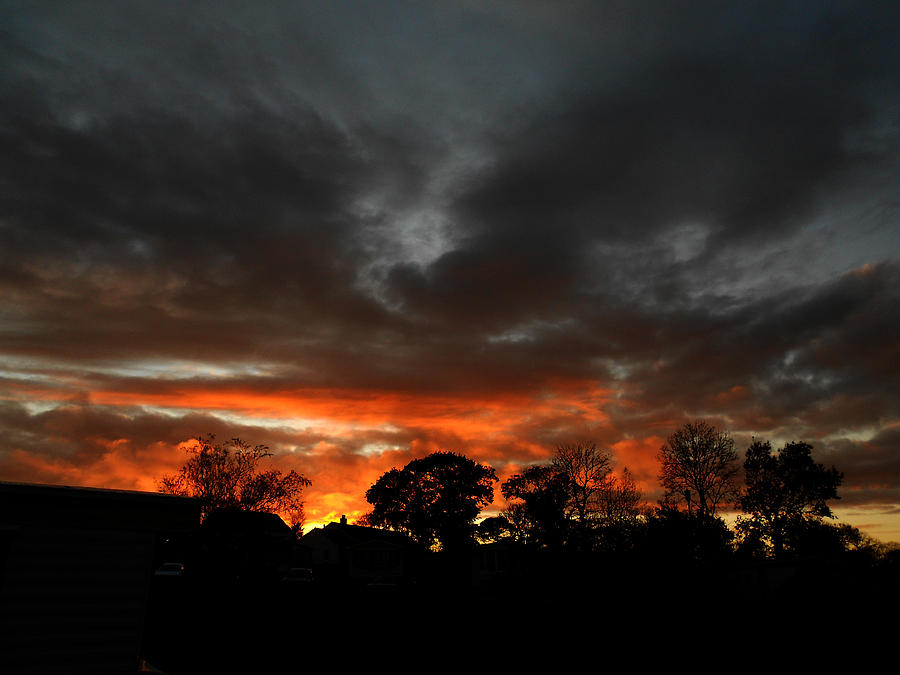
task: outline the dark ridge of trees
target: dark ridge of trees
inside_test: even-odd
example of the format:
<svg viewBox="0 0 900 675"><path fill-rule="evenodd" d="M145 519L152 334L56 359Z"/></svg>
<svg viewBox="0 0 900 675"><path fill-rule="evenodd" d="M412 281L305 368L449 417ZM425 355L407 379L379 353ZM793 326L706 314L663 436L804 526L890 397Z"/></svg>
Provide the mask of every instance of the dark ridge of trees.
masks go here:
<svg viewBox="0 0 900 675"><path fill-rule="evenodd" d="M548 463L528 466L502 483L501 492L508 504L501 513L476 523L480 511L492 502L496 470L454 452L436 452L384 473L365 493L372 510L359 523L406 533L427 550L463 550L477 542L513 542L546 551L619 552L665 552L679 559L720 560L723 550L736 551L741 559L762 559L853 550L873 550L875 544L850 525L828 525L823 519L832 517L828 502L837 498L843 474L813 461L809 443L789 443L776 454L767 441L755 440L747 450L743 465L746 486L739 494L735 488L738 467L732 438L702 420L686 423L670 435L658 453L664 496L656 508L644 506L642 493L627 468L615 475L613 453L590 442L562 444ZM221 444L210 434L186 450L188 458L177 474L164 476L159 485L160 492L200 498L204 516L217 508L288 514L297 532L302 521L303 491L311 482L296 471L261 470L260 463L272 454L265 445L251 445L237 438ZM717 515L719 508L735 502L745 513L732 532Z"/></svg>
<svg viewBox="0 0 900 675"><path fill-rule="evenodd" d="M612 473L613 457L609 452L587 443L560 446L550 463L528 466L502 483L501 492L507 502L505 510L478 526L480 542L510 541L550 552L574 551L625 554L645 559L655 557L707 565L740 560L832 555L844 552L878 553L879 545L849 525L830 525L822 519L833 516L827 502L836 498L843 474L813 461L809 443L789 443L778 453L773 453L769 442L755 441L748 449L743 466L746 486L741 492L736 487L740 467L730 434L701 421L687 423L670 435L660 451L660 481L667 490L655 509L642 504L642 494L626 468L618 478ZM737 505L747 513L732 531L719 515L721 507Z"/></svg>
<svg viewBox="0 0 900 675"><path fill-rule="evenodd" d="M675 565L724 565L746 561L784 561L849 553L882 559L885 547L849 525L825 522L832 514L828 502L837 499L843 476L835 467L827 468L812 459L812 446L801 442L789 443L776 453L767 441L755 440L747 450L744 463L745 487L739 494L735 492L736 470L734 443L728 434L700 420L685 424L670 435L660 451L660 481L667 491L656 507L649 507L627 468L614 474L612 452L587 441L560 445L549 462L527 466L500 484L507 508L477 523L480 512L492 502L496 470L454 452L436 452L384 473L365 493L372 510L357 522L408 534L425 551L466 553L476 543L523 547L536 556L549 555L571 560L571 556L611 556L651 566L664 559ZM302 513L302 491L310 482L297 472L261 471L258 464L271 454L265 446L252 446L237 438L220 445L210 435L188 451L189 458L177 475L163 477L159 491L200 497L205 514L215 508ZM734 502L746 513L731 530L717 514L720 508Z"/></svg>
<svg viewBox="0 0 900 675"><path fill-rule="evenodd" d="M293 470L286 474L276 469L261 470L259 464L272 454L266 445L251 445L239 438L233 438L223 443L217 442L214 435L209 434L205 437L198 437L196 446L187 448L188 458L176 474L163 476L158 485L159 492L176 495L195 497L200 500L203 517L217 509L280 513L286 515L295 531L299 531L303 521L303 490L311 484L310 480Z"/></svg>
<svg viewBox="0 0 900 675"><path fill-rule="evenodd" d="M641 495L627 472L613 476L611 455L589 444L562 446L553 462L527 467L503 484L510 501L509 513L474 523L497 481L494 470L455 453L439 452L385 473L371 489L369 524L418 534L418 546L399 534L370 530L343 522L328 525L335 539L296 539L281 519L263 510L268 505L284 505L280 491L259 491L257 462L269 455L266 448L237 442L220 446L210 438L191 452L183 471L165 483L227 505L201 523L196 502L63 488L50 500L46 485L30 491L40 500L19 504L28 491L17 485L0 491L0 596L21 592L23 578L47 579L33 590L60 615L72 618L108 646L109 625L81 621L92 600L81 583L138 585L139 593L124 596L112 614L125 617L143 597L148 602L133 641L134 653L167 673L228 672L285 672L298 669L297 635L324 645L341 644L367 656L392 645L400 658L420 662L457 654L471 666L474 648L509 661L504 647L538 636L537 650L557 651L573 644L595 645L598 633L615 640L640 637L650 615L671 652L724 625L748 635L776 617L795 646L818 638L830 619L882 620L884 608L896 605L900 588L900 549L887 547L848 525L827 523L843 475L812 460L812 445L791 442L776 454L764 440L752 443L744 463L748 477L740 502L747 514L735 548L734 534L718 516L699 510L696 500L666 502L640 512ZM54 649L43 632L24 649ZM731 647L713 640L719 662ZM486 620L492 632L482 639L472 639ZM187 502L166 516L164 502ZM13 615L11 640L21 634ZM291 567L310 574L291 577ZM315 559L312 550L330 553ZM776 551L776 532L784 544ZM386 580L384 569L397 570Z"/></svg>
<svg viewBox="0 0 900 675"><path fill-rule="evenodd" d="M453 452L437 452L384 473L365 493L372 510L360 523L410 534L419 544L409 547L414 563L404 568L403 578L387 583L376 577L362 581L340 571L379 551L375 536L331 568L332 575L313 568L314 584L290 588L279 582L236 581L226 587L185 577L183 587L195 595L187 600L174 582L161 581L172 592L159 607L196 607L195 613L173 628L171 614L162 609L149 622L156 632L148 652L171 672L198 672L208 665L208 652L198 648L187 626L202 625L203 636L227 650L229 643L216 631L220 621L262 617L255 638L291 665L290 647L298 632L329 640L334 626L345 625L349 616L365 617L365 628L351 635L354 647L366 641L376 649L401 639L405 649L417 645L433 659L435 639L457 645L471 643L473 620L496 607L494 634L484 645L488 651L522 638L522 626L559 646L576 636L585 644L596 637L597 626L608 635L631 634L650 616L660 617L667 633L694 640L698 630L729 625L741 630L756 628L777 615L795 633L821 624L820 618L858 611L861 597L888 603L900 584L900 555L848 525L826 523L841 475L811 461L811 446L796 443L776 454L761 441L748 448L745 469L750 474L739 504L749 509L786 492L780 504L793 504L798 517L786 519L783 550L776 560L771 531L748 510L745 529L731 530L716 511L726 502L715 493L685 497L671 491L655 508L648 508L627 469L614 475L612 454L589 443L560 446L550 462L525 467L500 485L508 509L475 523L479 512L491 502L495 470ZM714 480L735 478L727 461ZM580 621L585 611L593 612L597 622ZM215 653L225 671L230 660ZM360 529L345 522L328 527Z"/></svg>

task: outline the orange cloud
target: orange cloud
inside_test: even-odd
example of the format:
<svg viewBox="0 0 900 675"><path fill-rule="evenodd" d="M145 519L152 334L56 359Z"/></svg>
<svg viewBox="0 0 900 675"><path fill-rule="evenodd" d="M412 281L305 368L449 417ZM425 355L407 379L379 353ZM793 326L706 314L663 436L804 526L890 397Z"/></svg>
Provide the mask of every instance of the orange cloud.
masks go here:
<svg viewBox="0 0 900 675"><path fill-rule="evenodd" d="M613 393L591 382L559 381L544 391L488 395L480 393L446 395L314 388L268 391L183 383L154 383L155 390L143 392L94 387L87 396L80 396L84 410L104 409L126 419L149 407L181 415L205 414L238 416L264 437L284 423L276 442L265 441L278 453L272 460L278 468L298 470L313 481L306 498L306 513L309 524L327 522L343 514L355 520L369 509L363 494L383 472L438 449L458 451L496 467L501 481L528 463L548 458L555 445L535 435L551 433L560 442L572 439L567 424L582 433L607 422L603 407ZM161 442L138 441L124 433L116 436L90 434L72 441L79 449L76 457L48 453L36 456L20 451L6 457L5 466L18 466L17 475L33 480L155 491L159 477L176 470L184 460L183 438ZM82 408L70 405L74 393L70 388L21 387L13 393L16 400L62 405L75 416ZM315 428L318 438L311 445L291 428ZM78 433L78 423L58 429L64 436ZM263 442L266 438L248 438L249 442Z"/></svg>

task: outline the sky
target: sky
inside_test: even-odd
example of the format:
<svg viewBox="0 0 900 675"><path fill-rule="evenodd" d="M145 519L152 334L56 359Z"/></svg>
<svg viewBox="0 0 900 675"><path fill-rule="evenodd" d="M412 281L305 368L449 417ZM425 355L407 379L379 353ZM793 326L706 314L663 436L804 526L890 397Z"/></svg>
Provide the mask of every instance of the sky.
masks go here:
<svg viewBox="0 0 900 675"><path fill-rule="evenodd" d="M887 2L467 2L0 2L0 480L151 490L184 462L188 439L209 433L271 447L271 466L298 470L313 481L305 496L308 525L365 513L364 491L385 471L436 450L451 450L494 466L501 480L566 443L587 440L613 450L617 472L628 466L652 504L659 496L657 449L684 422L701 418L732 434L740 456L755 439L810 442L815 460L845 472L837 515L878 539L900 541L900 261L897 12Z"/></svg>

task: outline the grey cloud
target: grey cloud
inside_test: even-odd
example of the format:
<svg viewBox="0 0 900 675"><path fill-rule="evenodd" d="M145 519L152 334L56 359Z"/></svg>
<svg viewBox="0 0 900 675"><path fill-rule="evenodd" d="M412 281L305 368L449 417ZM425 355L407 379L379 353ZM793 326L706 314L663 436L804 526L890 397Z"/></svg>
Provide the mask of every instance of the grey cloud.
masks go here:
<svg viewBox="0 0 900 675"><path fill-rule="evenodd" d="M229 386L263 393L313 387L453 395L548 391L559 381L589 383L618 392L602 411L610 416L603 440L668 433L673 422L702 414L740 430L837 438L896 421L898 255L883 243L896 226L896 48L891 11L881 3L732 4L710 3L499 3L333 4L196 4L109 3L93 14L80 5L4 3L0 48L0 285L0 350L41 367L2 381L13 390L31 377L45 383L78 372L71 405L41 414L8 407L4 423L14 447L52 455L50 436L64 455L101 451L77 439L102 433L150 438L225 429L209 416L177 421L84 406L77 388L140 392ZM267 364L264 373L172 380L123 374L129 363L172 361ZM519 434L546 444L589 424L587 413L523 422ZM460 443L452 433L406 428L385 443ZM527 451L507 440L492 447L498 456ZM871 265L850 275L842 251ZM329 439L351 456L363 441ZM857 213L876 234L857 237ZM420 252L411 233L431 242ZM311 432L305 447L326 439Z"/></svg>

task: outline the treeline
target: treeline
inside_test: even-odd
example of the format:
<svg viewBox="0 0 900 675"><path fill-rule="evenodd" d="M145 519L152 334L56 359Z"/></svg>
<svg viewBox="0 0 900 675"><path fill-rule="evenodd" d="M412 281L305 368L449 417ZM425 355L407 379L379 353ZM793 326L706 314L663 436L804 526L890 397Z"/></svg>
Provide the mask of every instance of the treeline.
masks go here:
<svg viewBox="0 0 900 675"><path fill-rule="evenodd" d="M789 443L777 450L765 441L754 441L740 457L730 436L699 420L672 432L658 452L661 498L651 505L626 467L619 470L611 451L591 443L562 444L548 461L528 465L501 481L495 468L453 452L436 452L385 472L364 493L371 510L356 523L403 533L408 539L334 523L326 526L330 557L318 561L310 554L316 543L286 534L284 556L263 543L269 535L225 527L209 536L215 521L185 546L186 557L166 557L186 561L183 583L157 583L151 644L162 664L206 659L187 637L191 625L207 626L209 639L220 640L216 626L250 616L278 618L259 626L281 626L285 645L301 632L325 633L351 616L369 618L362 635L378 645L407 634L415 644L430 645L436 632L466 641L476 620L496 623L495 641L484 645L513 644L522 637L520 629L569 641L574 631L592 640L596 631L624 635L653 615L661 626L720 631L726 625L760 626L776 617L787 626L811 626L823 616L875 616L874 608L900 598L900 554L846 524L834 524L830 504L838 500L843 474L816 461L809 443ZM219 443L210 438L190 449L176 488L201 500L204 511L270 511L273 503L301 513L304 478L258 469L268 450L235 441ZM310 570L310 583L292 586L276 575L252 573L250 562L287 569L288 562ZM499 488L505 503L501 511L482 518ZM194 615L173 623L171 607L196 607ZM397 562L377 567L364 557L357 544L379 559ZM734 508L741 514L731 527L721 516ZM183 672L208 671L187 666Z"/></svg>
<svg viewBox="0 0 900 675"><path fill-rule="evenodd" d="M499 514L480 519L483 510L493 503L497 475L494 468L453 452L436 452L384 473L364 494L372 508L358 523L405 533L425 551L464 551L476 543L509 542L535 551L621 554L634 553L697 560L773 560L856 551L883 558L890 548L847 524L834 523L830 503L837 500L844 474L814 461L811 444L791 441L776 451L768 441L753 440L741 462L732 437L703 421L688 422L669 436L657 454L663 498L651 506L627 468L614 473L615 459L609 450L588 442L560 445L550 461L527 466L499 484L506 505ZM236 438L220 444L210 435L187 447L188 459L178 473L160 480L160 491L199 498L204 514L223 509L284 513L299 536L303 518L303 491L311 482L302 474L261 468L261 462L272 455L267 447L250 445ZM733 509L741 514L730 528L720 514Z"/></svg>
<svg viewBox="0 0 900 675"><path fill-rule="evenodd" d="M507 505L499 514L477 521L482 510L492 502L494 484L498 482L495 469L453 452L437 452L385 473L365 492L372 509L359 523L404 532L426 550L458 551L475 543L507 542L549 553L638 554L684 560L704 561L784 559L859 551L871 557L884 557L888 548L848 524L832 524L830 502L837 499L844 474L814 461L810 444L794 441L775 451L769 442L756 440L747 448L742 467L732 437L701 420L685 424L666 439L658 454L663 498L651 507L626 467L616 476L612 452L588 442L560 445L550 462L531 465L502 482L500 489ZM731 508L742 512L732 529L720 515Z"/></svg>

